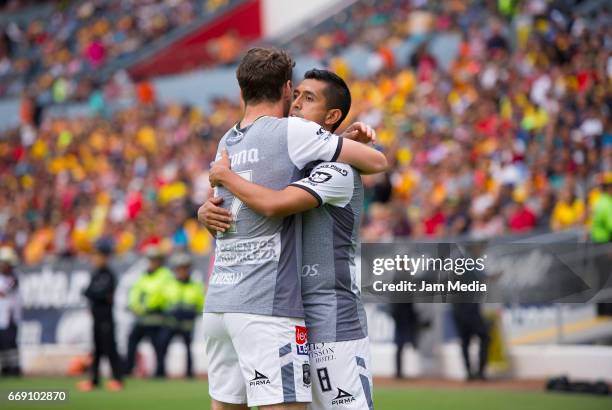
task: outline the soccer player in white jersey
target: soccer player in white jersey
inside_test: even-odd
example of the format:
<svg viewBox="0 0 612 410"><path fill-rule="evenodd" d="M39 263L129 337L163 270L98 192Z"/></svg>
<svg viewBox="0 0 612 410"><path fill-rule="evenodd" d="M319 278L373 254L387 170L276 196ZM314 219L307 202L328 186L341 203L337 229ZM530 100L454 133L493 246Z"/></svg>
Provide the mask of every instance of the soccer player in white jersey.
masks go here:
<svg viewBox="0 0 612 410"><path fill-rule="evenodd" d="M361 212L363 205L363 188L359 172L348 164L320 161L307 169L308 175L284 188L275 190L254 184L232 172L229 158L225 154L211 168L211 183L224 185L250 209L271 219L302 212L302 295L308 332L309 348L297 346L298 354L310 353L310 366L314 381L312 409L331 409L338 408L373 409L370 357L366 318L356 279L354 258L359 235ZM304 79L294 92L294 99L290 113L319 123L325 133L335 131L347 115L351 104L350 92L344 81L332 72L317 69L307 72ZM231 226L222 216L225 212L210 202L203 219L206 225L223 231Z"/></svg>
<svg viewBox="0 0 612 410"><path fill-rule="evenodd" d="M218 186L218 194L223 200L223 206L230 211L232 220L228 229L217 235L214 266L209 282L203 317L204 338L209 364L209 388L213 410L244 408L257 406L261 409L303 409L311 399L311 376L306 344L306 330L304 320L304 306L301 295L301 225L298 217L269 218L246 206L224 186ZM225 134L218 144L217 159L224 153L234 172L258 185L277 191L300 179L305 167L314 161L335 161L349 163L364 172L379 172L387 168L386 158L379 152L360 143L340 137L322 129L318 124L299 118L286 118L292 101L291 80L293 61L285 52L273 49L255 48L246 53L237 70L237 77L245 107L243 119Z"/></svg>

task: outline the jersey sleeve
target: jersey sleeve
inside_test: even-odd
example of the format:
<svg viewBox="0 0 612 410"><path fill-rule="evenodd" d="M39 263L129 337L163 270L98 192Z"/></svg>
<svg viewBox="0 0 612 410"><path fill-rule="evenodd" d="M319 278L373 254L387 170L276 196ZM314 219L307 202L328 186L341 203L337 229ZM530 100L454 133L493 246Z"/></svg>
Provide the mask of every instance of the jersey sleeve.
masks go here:
<svg viewBox="0 0 612 410"><path fill-rule="evenodd" d="M287 140L289 156L294 165L301 170L309 163L315 161L335 161L340 153L342 145L342 138L325 130L319 124L296 117L289 117L288 120Z"/></svg>
<svg viewBox="0 0 612 410"><path fill-rule="evenodd" d="M324 162L316 166L312 171L309 176L290 184L291 185L305 190L316 198L320 206L324 204L329 204L334 206L343 207L349 203L353 195L354 187L354 171L349 164Z"/></svg>

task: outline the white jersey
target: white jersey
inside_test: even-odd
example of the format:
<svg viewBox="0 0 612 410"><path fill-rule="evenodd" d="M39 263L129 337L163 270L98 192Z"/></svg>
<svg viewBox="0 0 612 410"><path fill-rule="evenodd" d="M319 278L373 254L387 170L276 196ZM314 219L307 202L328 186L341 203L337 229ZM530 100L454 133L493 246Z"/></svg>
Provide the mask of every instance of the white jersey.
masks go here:
<svg viewBox="0 0 612 410"><path fill-rule="evenodd" d="M307 177L292 184L309 192L319 201L319 207L304 213L302 217L302 246L303 250L302 277L302 292L309 343L336 342L361 339L367 337L367 328L366 317L357 283L355 264L355 253L359 238L360 221L363 204L363 185L358 171L347 164L324 162L315 166Z"/></svg>
<svg viewBox="0 0 612 410"><path fill-rule="evenodd" d="M214 268L209 283L204 312L220 313L233 312L289 317L305 317L301 294L300 274L302 249L299 217L267 218L249 209L229 191L220 187L217 194L224 198L223 207L231 210L234 223L229 231L217 237ZM343 139L324 130L318 124L298 118L275 118L266 116L260 118L245 129L232 128L221 140L218 147L218 158L225 147L228 151L232 170L242 177L260 185L279 191L300 178L306 165L316 160L333 161L339 156Z"/></svg>

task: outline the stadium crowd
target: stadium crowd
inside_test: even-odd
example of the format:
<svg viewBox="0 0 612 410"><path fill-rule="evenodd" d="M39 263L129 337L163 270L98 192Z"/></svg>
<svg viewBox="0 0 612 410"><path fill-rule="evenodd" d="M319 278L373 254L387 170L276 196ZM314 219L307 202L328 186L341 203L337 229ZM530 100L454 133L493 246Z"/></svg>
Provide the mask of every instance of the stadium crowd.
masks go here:
<svg viewBox="0 0 612 410"><path fill-rule="evenodd" d="M371 3L359 3L348 12L337 16L326 32L308 35L303 43L292 43L293 50L327 62L331 68L346 78L352 78L350 60L342 58L342 51L349 47L361 46L369 52L360 62L368 68L366 77L355 76L351 84L354 102L352 116L375 127L395 166L386 181L366 180L373 187L369 201L387 203L370 207L364 234L366 240L409 235L413 237L441 237L467 234L476 239L540 228L565 229L590 223L589 216L612 172L612 125L610 121L612 64L609 10L599 10L597 15L586 18L552 7L547 2L535 0L523 2L499 2L496 17L478 3L456 2L439 2L435 11L414 8L415 2L392 1ZM428 49L426 32L462 32L458 53L446 70ZM407 38L420 40L415 50L406 61L398 61L396 50Z"/></svg>
<svg viewBox="0 0 612 410"><path fill-rule="evenodd" d="M11 21L0 28L0 96L25 93L36 96L41 104L57 103L86 99L92 87L87 75L105 66L107 62L132 56L138 50L178 28L184 27L202 15L216 11L220 7L228 4L230 0L110 0L89 0L85 1L61 1L55 3L52 15L47 18L34 18L23 22Z"/></svg>
<svg viewBox="0 0 612 410"><path fill-rule="evenodd" d="M418 7L418 2L361 2L352 7L350 21L300 36L288 46L294 54L314 56L349 81L354 103L345 126L355 119L373 125L393 167L386 175L364 177L367 210L362 235L363 240L387 240L397 237L448 237L461 235L482 238L541 229L559 230L588 225L605 183L612 184L612 124L611 119L612 37L609 12L603 11L590 19L549 7L546 2L536 0L520 3L503 1L484 18L478 3L441 2L436 10ZM105 109L118 90L113 81L89 103L100 115L89 118L45 118L39 126L33 125L31 108L25 103L21 118L31 126L0 134L0 174L2 181L0 200L0 242L15 245L27 262L38 262L46 252L65 255L88 250L99 236L114 236L119 254L160 242L204 253L210 249L209 236L195 220L195 211L208 195L207 167L214 157L218 138L240 118L238 101L216 100L209 114L188 106L157 104L153 87L147 83L130 88L140 102L132 107L109 113ZM428 49L428 32L463 33L457 55L446 68ZM356 44L368 49L367 75L359 75L340 51ZM392 50L407 38L417 39L419 46L404 62ZM190 2L163 2L177 6ZM119 45L108 57L122 51Z"/></svg>

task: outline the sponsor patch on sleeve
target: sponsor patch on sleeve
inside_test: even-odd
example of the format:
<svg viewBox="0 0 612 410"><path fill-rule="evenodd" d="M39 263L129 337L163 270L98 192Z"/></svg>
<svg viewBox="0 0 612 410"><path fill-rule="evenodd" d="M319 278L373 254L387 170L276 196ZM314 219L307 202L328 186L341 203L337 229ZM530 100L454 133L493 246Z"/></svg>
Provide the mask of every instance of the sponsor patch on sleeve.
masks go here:
<svg viewBox="0 0 612 410"><path fill-rule="evenodd" d="M305 345L307 342L307 328L303 326L295 326L296 338L296 344L299 345Z"/></svg>

